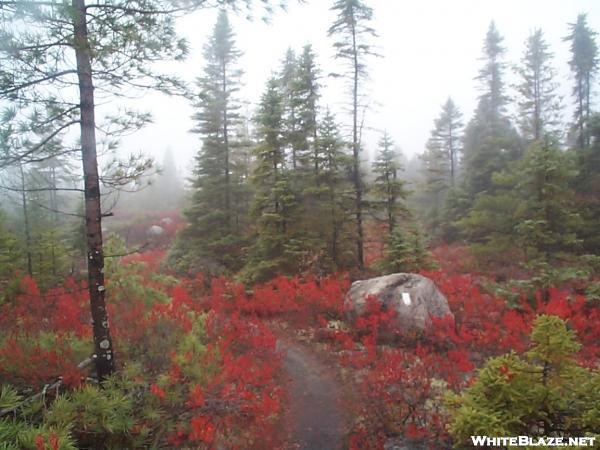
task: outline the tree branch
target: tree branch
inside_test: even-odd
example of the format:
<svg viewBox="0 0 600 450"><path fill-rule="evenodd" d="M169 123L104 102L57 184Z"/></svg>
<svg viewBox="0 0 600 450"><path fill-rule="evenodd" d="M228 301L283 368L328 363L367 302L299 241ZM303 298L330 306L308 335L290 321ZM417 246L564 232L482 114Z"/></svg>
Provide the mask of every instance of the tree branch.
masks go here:
<svg viewBox="0 0 600 450"><path fill-rule="evenodd" d="M16 92L31 86L47 81L62 77L62 76L72 74L76 74L78 71L71 69L70 70L66 70L52 74L42 78L24 83L20 85L4 90L0 91L0 97L11 93Z"/></svg>
<svg viewBox="0 0 600 450"><path fill-rule="evenodd" d="M57 191L67 191L84 192L84 190L83 189L75 188L55 188L49 187L45 188L23 189L15 188L7 186L1 185L0 184L0 189L3 189L15 192L34 192Z"/></svg>
<svg viewBox="0 0 600 450"><path fill-rule="evenodd" d="M14 412L27 403L38 399L44 397L47 391L54 389L58 389L62 385L63 381L62 377L59 377L59 379L53 383L45 385L42 391L32 396L27 398L18 404L18 405L0 410L0 417L8 414ZM77 366L78 369L83 369L92 363L96 359L95 356L97 355L93 355L80 362Z"/></svg>
<svg viewBox="0 0 600 450"><path fill-rule="evenodd" d="M80 120L73 120L64 124L55 130L48 136L32 148L26 152L20 155L10 158L0 164L0 168L5 168L18 161L23 159L28 156L34 153L44 146L61 132L73 125L80 123ZM55 156L54 154L49 157Z"/></svg>

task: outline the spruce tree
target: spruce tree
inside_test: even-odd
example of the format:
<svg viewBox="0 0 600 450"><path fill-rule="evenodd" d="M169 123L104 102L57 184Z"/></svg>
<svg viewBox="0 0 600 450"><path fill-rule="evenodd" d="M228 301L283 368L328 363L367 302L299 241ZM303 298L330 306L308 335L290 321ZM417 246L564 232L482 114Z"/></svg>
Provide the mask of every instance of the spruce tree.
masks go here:
<svg viewBox="0 0 600 450"><path fill-rule="evenodd" d="M465 129L464 142L465 190L472 200L476 195L492 188L492 173L504 169L508 161L516 159L520 156L520 142L517 134L511 125L506 111L508 100L505 90L504 74L505 66L503 59L505 49L502 45L503 39L492 21L486 35L483 48L483 65L477 78L480 83L481 94L475 114Z"/></svg>
<svg viewBox="0 0 600 450"><path fill-rule="evenodd" d="M527 151L523 159L511 164L508 169L493 175L494 192L479 195L468 216L462 219L459 224L468 239L474 246L474 251L491 263L508 263L519 259L533 266L542 266L564 262L577 250L578 239L576 233L579 226L579 218L572 201L573 193L570 185L576 173L567 156L549 140L534 143Z"/></svg>
<svg viewBox="0 0 600 450"><path fill-rule="evenodd" d="M579 242L577 233L580 223L580 218L572 201L573 193L570 184L577 174L575 169L565 154L550 141L535 144L529 148L522 161L519 161L516 172L517 182L513 192L520 201L515 214L516 222L515 231L518 245L525 253L527 259L548 264L555 264L563 259L565 254L575 253Z"/></svg>
<svg viewBox="0 0 600 450"><path fill-rule="evenodd" d="M443 176L447 179L447 183L451 186L455 185L462 144L461 140L462 136L461 132L463 124L462 121L462 114L451 98L450 97L442 107L440 115L434 122L435 128L432 130L430 139L428 140L427 147L436 157L440 159L440 166L446 170Z"/></svg>
<svg viewBox="0 0 600 450"><path fill-rule="evenodd" d="M282 132L284 123L284 97L281 91L280 81L276 78L271 78L267 84L267 88L261 99L256 119L258 143L255 152L255 164L252 176L255 193L252 210L256 225L256 238L254 244L250 247L245 267L241 275L243 280L250 283L264 281L278 274L291 273L295 271L301 249L293 234L294 220L297 210L297 200L292 187L290 173L286 167L285 156L285 138Z"/></svg>
<svg viewBox="0 0 600 450"><path fill-rule="evenodd" d="M403 202L406 198L408 194L405 187L405 183L400 177L400 173L403 169L399 161L399 156L394 147L394 143L385 131L379 143L379 152L377 158L372 165L372 170L375 175L375 179L370 189L373 204L376 210L382 210L384 215L384 221L388 234L393 233L395 227L398 223L399 216L403 213L406 213L406 207Z"/></svg>
<svg viewBox="0 0 600 450"><path fill-rule="evenodd" d="M234 36L226 11L221 9L211 36L204 49L204 55L206 63L203 76L198 79L199 99L195 106L200 110L193 116L197 123L195 130L202 137L202 147L197 156L194 174L192 201L185 214L189 223L177 244L184 247L174 253L181 257L181 253L189 252L186 258L193 267L210 275L239 269L238 241L239 237L235 235L233 204L232 161L234 128L239 124L238 103L234 96L238 89L241 73L235 65L241 53L236 49Z"/></svg>
<svg viewBox="0 0 600 450"><path fill-rule="evenodd" d="M557 84L554 80L556 75L556 71L551 64L553 56L544 38L542 30L538 28L533 31L526 40L526 47L521 61L521 65L517 67L517 71L520 76L521 81L516 87L519 94L519 122L522 138L528 143L548 137L558 140L560 133L559 129L561 106L560 98L557 93Z"/></svg>
<svg viewBox="0 0 600 450"><path fill-rule="evenodd" d="M438 229L441 221L442 210L448 190L455 187L457 178L462 146L462 114L451 98L447 99L439 116L434 123L434 128L426 145L427 149L421 157L424 163L424 186L429 206L427 213L428 220L435 233Z"/></svg>
<svg viewBox="0 0 600 450"><path fill-rule="evenodd" d="M358 270L363 270L364 264L363 196L364 189L361 171L361 144L359 111L362 107L363 84L368 74L366 61L367 57L374 54L368 40L376 35L375 31L369 24L373 16L373 10L361 0L336 0L331 8L337 15L336 19L328 31L329 36L336 36L340 39L334 43L337 57L348 67L344 75L349 83L351 98L352 126L351 146L353 159L352 178L354 188L355 202L356 244L357 249L356 253Z"/></svg>
<svg viewBox="0 0 600 450"><path fill-rule="evenodd" d="M578 176L571 182L576 192L575 203L582 217L582 226L580 235L582 239L582 248L586 253L596 255L600 254L600 220L600 114L596 113L590 118L588 128L591 142L589 147L571 151L572 158L578 170Z"/></svg>
<svg viewBox="0 0 600 450"><path fill-rule="evenodd" d="M297 66L293 83L293 94L291 101L294 106L295 112L296 124L294 128L296 133L295 140L296 150L303 172L312 172L313 180L318 182L319 168L319 158L317 154L317 126L318 104L320 97L320 86L319 81L320 71L316 63L316 56L311 45L306 45L297 61Z"/></svg>
<svg viewBox="0 0 600 450"><path fill-rule="evenodd" d="M318 202L314 211L310 216L312 220L312 227L327 257L329 267L331 271L347 268L353 264L354 258L353 244L348 220L352 214L352 203L348 193L352 189L347 175L352 166L351 158L344 150L346 145L341 138L338 126L332 113L327 109L318 126L318 135L315 147L314 163L317 168L314 189L317 193Z"/></svg>
<svg viewBox="0 0 600 450"><path fill-rule="evenodd" d="M23 259L23 248L20 244L17 235L6 227L5 214L0 209L0 289L4 292L10 281L16 279L15 274L22 270L24 266L21 262ZM0 296L0 306L3 301L3 296Z"/></svg>
<svg viewBox="0 0 600 450"><path fill-rule="evenodd" d="M579 149L590 145L590 136L586 128L591 115L591 102L593 82L599 66L598 49L596 41L597 33L587 25L587 14L579 14L575 23L569 24L569 33L563 40L570 43L571 58L569 64L575 80L573 91L575 107L573 126L576 138L576 144Z"/></svg>
<svg viewBox="0 0 600 450"><path fill-rule="evenodd" d="M422 236L417 229L410 227L398 227L388 236L384 252L384 257L378 264L379 269L386 274L404 272L416 272L420 270L425 270L433 267L430 254L425 247Z"/></svg>
<svg viewBox="0 0 600 450"><path fill-rule="evenodd" d="M297 113L296 86L298 67L298 59L295 52L292 48L288 48L282 62L279 77L280 89L283 101L283 108L282 141L286 155L286 158L290 160L292 170L296 170L299 164L299 158L300 148L303 144L301 135L299 131L300 120Z"/></svg>
<svg viewBox="0 0 600 450"><path fill-rule="evenodd" d="M600 373L596 370L583 367L577 361L576 354L581 346L577 341L575 334L563 320L556 316L543 315L536 318L531 335L532 348L523 355L512 353L489 359L479 372L473 383L460 394L447 394L446 405L451 420L448 429L454 440L456 448L471 447L471 435L496 436L525 436L547 438L551 436L574 436L595 435L600 425L598 406L600 399Z"/></svg>

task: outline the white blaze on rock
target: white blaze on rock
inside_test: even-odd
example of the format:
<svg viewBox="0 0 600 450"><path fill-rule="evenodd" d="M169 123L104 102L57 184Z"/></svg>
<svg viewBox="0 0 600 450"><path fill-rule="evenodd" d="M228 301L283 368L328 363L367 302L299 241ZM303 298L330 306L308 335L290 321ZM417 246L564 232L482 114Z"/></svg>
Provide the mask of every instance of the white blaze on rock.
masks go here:
<svg viewBox="0 0 600 450"><path fill-rule="evenodd" d="M402 295L402 300L404 304L408 306L411 304L411 300L410 295L408 292L403 292Z"/></svg>
<svg viewBox="0 0 600 450"><path fill-rule="evenodd" d="M387 312L392 310L396 312L394 321L399 329L406 330L414 329L423 330L432 325L432 318L438 318L446 316L452 316L447 300L431 280L418 274L408 273L398 273L354 282L346 296L345 301L346 315L348 320L351 324L355 319L368 313L367 300L374 297Z"/></svg>

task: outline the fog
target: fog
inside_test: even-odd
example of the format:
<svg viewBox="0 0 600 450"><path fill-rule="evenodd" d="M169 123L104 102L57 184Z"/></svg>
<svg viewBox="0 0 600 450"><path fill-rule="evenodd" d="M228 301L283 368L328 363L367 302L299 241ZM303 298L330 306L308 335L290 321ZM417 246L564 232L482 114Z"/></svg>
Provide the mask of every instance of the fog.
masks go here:
<svg viewBox="0 0 600 450"><path fill-rule="evenodd" d="M587 12L589 27L600 30L600 3L593 0L478 1L474 0L443 1L427 0L413 2L374 0L370 4L374 9L373 27L380 37L372 41L381 58L371 58L369 65L370 81L366 86L370 106L365 119L364 149L366 157L372 156L379 133L386 129L404 154L411 156L422 152L442 103L451 95L463 113L465 122L469 120L476 105L478 93L474 77L478 74L483 38L492 19L505 40L508 84L514 81L511 65L519 62L523 52L525 39L533 28L541 27L552 52L564 101L565 121L570 120L572 111L570 94L571 84L568 63L568 44L561 40L567 33L568 23L574 22L578 13ZM252 114L270 74L279 69L285 52L289 47L298 51L308 42L314 47L323 76L321 106L330 106L342 124L349 124L348 116L343 114L347 97L341 80L326 77L338 67L333 57L332 40L327 37L327 30L335 17L329 10L330 1L312 0L301 4L290 1L286 11L278 11L267 24L258 18L250 21L242 14L230 16L238 47L244 53L238 62L244 73L240 98L247 102L247 114ZM158 93L147 93L133 103L134 108L152 111L154 123L123 140L123 152L143 151L161 161L165 150L170 148L175 155L178 167L188 173L192 159L200 147L199 137L188 132L193 126L191 105L183 98L170 98ZM191 83L203 72L202 48L214 26L216 11L204 10L179 20L179 32L189 40L190 53L186 62L165 64L161 67ZM114 108L117 102L110 102L105 108Z"/></svg>

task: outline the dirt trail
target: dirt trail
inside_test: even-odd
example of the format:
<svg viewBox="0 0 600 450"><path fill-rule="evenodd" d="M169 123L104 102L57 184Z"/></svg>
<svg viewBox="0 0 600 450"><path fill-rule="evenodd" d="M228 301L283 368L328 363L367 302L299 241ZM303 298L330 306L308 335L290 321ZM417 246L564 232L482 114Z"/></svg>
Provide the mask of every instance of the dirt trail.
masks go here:
<svg viewBox="0 0 600 450"><path fill-rule="evenodd" d="M317 356L300 344L285 338L279 338L278 347L285 352L284 368L290 379L289 390L290 399L289 424L291 439L288 449L311 450L337 450L342 449L344 432L344 415L341 403L343 395L339 384L336 380L332 368L328 368Z"/></svg>

